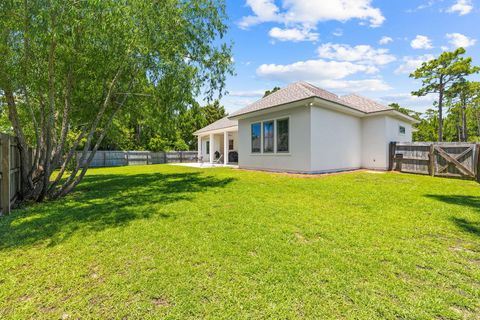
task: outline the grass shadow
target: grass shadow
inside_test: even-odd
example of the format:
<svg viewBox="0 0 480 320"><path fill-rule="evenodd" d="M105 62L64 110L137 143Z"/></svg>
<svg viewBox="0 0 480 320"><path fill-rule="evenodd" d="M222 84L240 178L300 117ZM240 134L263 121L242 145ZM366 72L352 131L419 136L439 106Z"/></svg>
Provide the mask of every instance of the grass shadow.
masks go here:
<svg viewBox="0 0 480 320"><path fill-rule="evenodd" d="M48 241L48 245L53 246L62 242L78 232L97 232L109 228L123 226L136 219L146 219L155 214L164 219L175 219L174 214L150 210L152 205L166 205L170 203L181 201L191 201L200 193L204 193L211 189L222 188L233 182L233 178L218 178L205 175L199 172L188 172L186 173L160 173L129 175L88 175L73 193L61 200L35 205L19 210L11 215L0 219L0 250L15 247L19 247L44 241Z"/></svg>
<svg viewBox="0 0 480 320"><path fill-rule="evenodd" d="M445 203L462 206L472 209L478 213L480 213L480 197L476 196L458 195L426 195L427 198L434 199ZM480 221L476 221L468 220L464 218L455 217L451 217L452 222L463 231L479 236L480 236Z"/></svg>

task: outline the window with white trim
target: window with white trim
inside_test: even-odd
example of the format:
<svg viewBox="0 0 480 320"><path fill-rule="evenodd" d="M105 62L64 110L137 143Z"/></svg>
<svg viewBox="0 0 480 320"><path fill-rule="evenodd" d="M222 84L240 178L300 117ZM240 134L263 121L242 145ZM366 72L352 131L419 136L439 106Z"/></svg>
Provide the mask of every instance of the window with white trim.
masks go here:
<svg viewBox="0 0 480 320"><path fill-rule="evenodd" d="M404 135L406 132L406 128L403 126L399 126L399 134Z"/></svg>
<svg viewBox="0 0 480 320"><path fill-rule="evenodd" d="M251 152L254 153L260 153L261 151L261 123L254 123L252 124L251 125Z"/></svg>
<svg viewBox="0 0 480 320"><path fill-rule="evenodd" d="M276 120L277 138L277 152L282 153L288 153L289 151L289 120L290 119L286 118L284 119L280 119Z"/></svg>
<svg viewBox="0 0 480 320"><path fill-rule="evenodd" d="M263 124L263 152L266 153L273 153L274 151L274 122L273 120L271 121L264 121Z"/></svg>

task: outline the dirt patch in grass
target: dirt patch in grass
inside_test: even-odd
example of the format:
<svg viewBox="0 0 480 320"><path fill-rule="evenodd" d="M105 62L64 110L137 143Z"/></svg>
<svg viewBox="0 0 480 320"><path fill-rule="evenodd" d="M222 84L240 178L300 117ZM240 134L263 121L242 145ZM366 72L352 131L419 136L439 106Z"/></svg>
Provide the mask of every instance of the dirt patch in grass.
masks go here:
<svg viewBox="0 0 480 320"><path fill-rule="evenodd" d="M172 306L172 303L164 297L156 297L152 299L152 302L155 306L168 307Z"/></svg>

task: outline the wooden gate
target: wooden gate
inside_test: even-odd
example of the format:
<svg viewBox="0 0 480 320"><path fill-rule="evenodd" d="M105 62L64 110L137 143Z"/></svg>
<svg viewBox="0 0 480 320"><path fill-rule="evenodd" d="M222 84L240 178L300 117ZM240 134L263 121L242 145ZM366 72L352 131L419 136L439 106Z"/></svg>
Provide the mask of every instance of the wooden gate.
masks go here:
<svg viewBox="0 0 480 320"><path fill-rule="evenodd" d="M480 144L458 143L398 143L392 142L390 145L390 170L395 170L408 173L427 174L433 176L453 177L467 179L476 179L480 181Z"/></svg>

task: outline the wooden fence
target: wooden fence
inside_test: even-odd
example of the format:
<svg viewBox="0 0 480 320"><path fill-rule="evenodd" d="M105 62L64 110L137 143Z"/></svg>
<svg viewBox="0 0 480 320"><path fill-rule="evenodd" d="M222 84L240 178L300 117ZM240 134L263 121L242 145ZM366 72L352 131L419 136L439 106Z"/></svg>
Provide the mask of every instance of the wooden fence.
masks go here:
<svg viewBox="0 0 480 320"><path fill-rule="evenodd" d="M392 142L390 145L390 164L389 169L403 172L429 175L434 176L451 177L467 179L475 179L480 182L480 144L462 143L432 143L428 142L406 143L400 143Z"/></svg>
<svg viewBox="0 0 480 320"><path fill-rule="evenodd" d="M0 154L1 164L0 168L1 172L0 193L0 202L1 214L4 215L10 213L12 204L14 203L21 190L20 167L20 153L15 138L6 134L0 133ZM32 155L31 149L29 154ZM29 159L31 162L32 158Z"/></svg>
<svg viewBox="0 0 480 320"><path fill-rule="evenodd" d="M183 162L197 162L197 151L183 151L161 152L139 151L97 151L89 167L110 167L119 166L140 165L144 165ZM77 161L79 161L80 153L77 153ZM87 156L88 159L89 154Z"/></svg>

